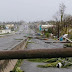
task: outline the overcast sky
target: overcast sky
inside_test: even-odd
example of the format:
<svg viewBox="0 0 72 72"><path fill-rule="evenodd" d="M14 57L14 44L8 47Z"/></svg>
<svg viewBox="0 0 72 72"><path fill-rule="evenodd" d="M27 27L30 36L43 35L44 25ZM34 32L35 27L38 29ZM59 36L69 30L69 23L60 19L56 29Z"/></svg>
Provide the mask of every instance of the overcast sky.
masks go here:
<svg viewBox="0 0 72 72"><path fill-rule="evenodd" d="M37 21L42 20L47 21L53 19L54 14L59 10L59 5L60 3L64 3L66 5L66 9L65 13L70 14L72 15L72 0L0 0L0 21L16 21L23 20L28 22L29 21Z"/></svg>

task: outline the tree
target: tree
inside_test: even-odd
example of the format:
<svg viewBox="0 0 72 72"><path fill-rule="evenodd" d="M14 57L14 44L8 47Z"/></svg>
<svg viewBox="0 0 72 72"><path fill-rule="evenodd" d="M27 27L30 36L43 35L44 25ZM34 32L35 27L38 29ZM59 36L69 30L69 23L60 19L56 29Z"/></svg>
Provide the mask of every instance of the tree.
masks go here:
<svg viewBox="0 0 72 72"><path fill-rule="evenodd" d="M65 31L67 34L70 28L71 30L72 26L72 16L69 14L65 14L63 20L63 25L62 25L64 29L65 27L66 31Z"/></svg>
<svg viewBox="0 0 72 72"><path fill-rule="evenodd" d="M63 18L66 6L65 6L63 2L62 5L61 3L59 7L59 11L61 18L61 24L63 19Z"/></svg>
<svg viewBox="0 0 72 72"><path fill-rule="evenodd" d="M61 3L59 6L59 10L54 17L55 21L56 20L57 32L58 35L57 35L59 39L60 34L62 29L63 19L65 12L66 5L65 7L64 3Z"/></svg>
<svg viewBox="0 0 72 72"><path fill-rule="evenodd" d="M57 34L58 39L60 34L59 35L60 32L60 17L59 12L55 12L57 13L53 16L55 20L55 22L56 28L54 33Z"/></svg>

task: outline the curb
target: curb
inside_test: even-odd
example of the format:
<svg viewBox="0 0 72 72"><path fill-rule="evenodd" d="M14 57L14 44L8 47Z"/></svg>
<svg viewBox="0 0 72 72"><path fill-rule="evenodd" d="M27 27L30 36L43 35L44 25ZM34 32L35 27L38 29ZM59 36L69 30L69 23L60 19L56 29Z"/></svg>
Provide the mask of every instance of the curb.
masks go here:
<svg viewBox="0 0 72 72"><path fill-rule="evenodd" d="M18 59L13 59L15 60L1 60L0 63L0 72L9 72L13 70L14 66L15 66ZM26 39L22 41L17 45L10 50L24 50L26 45L29 38L26 38Z"/></svg>

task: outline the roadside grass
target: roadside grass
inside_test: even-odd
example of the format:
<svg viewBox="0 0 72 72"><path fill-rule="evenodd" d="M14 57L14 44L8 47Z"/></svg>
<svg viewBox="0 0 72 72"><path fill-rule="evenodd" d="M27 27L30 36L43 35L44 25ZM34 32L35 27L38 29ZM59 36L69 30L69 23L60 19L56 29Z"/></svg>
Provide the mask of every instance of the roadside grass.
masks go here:
<svg viewBox="0 0 72 72"><path fill-rule="evenodd" d="M32 38L29 38L30 41Z"/></svg>
<svg viewBox="0 0 72 72"><path fill-rule="evenodd" d="M23 72L20 68L21 62L22 64L23 59L19 59L16 64L13 70L13 72Z"/></svg>
<svg viewBox="0 0 72 72"><path fill-rule="evenodd" d="M72 66L72 63L67 63L66 65L62 66L62 68L66 68Z"/></svg>
<svg viewBox="0 0 72 72"><path fill-rule="evenodd" d="M57 40L57 38L54 38L52 39Z"/></svg>
<svg viewBox="0 0 72 72"><path fill-rule="evenodd" d="M24 40L22 39L14 39L17 40Z"/></svg>
<svg viewBox="0 0 72 72"><path fill-rule="evenodd" d="M35 59L28 59L28 61L35 62L44 62L48 59L37 58Z"/></svg>
<svg viewBox="0 0 72 72"><path fill-rule="evenodd" d="M55 61L57 62L50 63L43 65L37 65L37 67L44 68L52 67L56 67L56 66L59 62L60 61ZM72 64L70 63L68 63L61 67L62 68L67 68L71 66L72 66Z"/></svg>
<svg viewBox="0 0 72 72"><path fill-rule="evenodd" d="M51 62L48 62L48 64L42 65L37 65L37 67L44 68L52 67L56 67L56 66L60 61L62 65L61 69L62 68L67 68L71 66L72 66L72 62L67 61L65 58L61 58L63 59L59 58L57 61L49 63Z"/></svg>
<svg viewBox="0 0 72 72"><path fill-rule="evenodd" d="M72 47L72 43L66 43L68 44L64 44L65 49L67 47Z"/></svg>
<svg viewBox="0 0 72 72"><path fill-rule="evenodd" d="M19 59L16 64L12 72L25 72L20 69L21 64L24 59ZM17 40L24 40L22 39L14 39ZM28 43L28 41L26 45L25 47L27 47ZM31 38L28 39L31 40Z"/></svg>
<svg viewBox="0 0 72 72"><path fill-rule="evenodd" d="M33 42L27 42L30 43L35 43Z"/></svg>
<svg viewBox="0 0 72 72"><path fill-rule="evenodd" d="M58 62L52 62L54 63L50 63L43 65L37 65L37 67L43 68L52 67L56 67L56 66Z"/></svg>
<svg viewBox="0 0 72 72"><path fill-rule="evenodd" d="M48 59L43 62L45 62L52 63L57 61L59 59L55 58L50 58L52 59Z"/></svg>
<svg viewBox="0 0 72 72"><path fill-rule="evenodd" d="M47 59L49 58L46 59L39 58L35 59L28 59L28 61L35 62L39 62L48 63L44 65L37 65L37 67L44 68L52 67L56 67L56 66L60 61L62 64L62 68L66 68L72 66L72 62L68 61L64 58L53 58Z"/></svg>
<svg viewBox="0 0 72 72"><path fill-rule="evenodd" d="M28 59L28 61L35 62L40 62L49 63L57 61L57 58L50 58L52 59L44 58L46 59L42 58L37 58L35 59Z"/></svg>
<svg viewBox="0 0 72 72"><path fill-rule="evenodd" d="M30 37L29 40L28 40L26 45L25 48L27 48L27 46L29 43L33 43L35 42L30 42L28 41L32 39Z"/></svg>

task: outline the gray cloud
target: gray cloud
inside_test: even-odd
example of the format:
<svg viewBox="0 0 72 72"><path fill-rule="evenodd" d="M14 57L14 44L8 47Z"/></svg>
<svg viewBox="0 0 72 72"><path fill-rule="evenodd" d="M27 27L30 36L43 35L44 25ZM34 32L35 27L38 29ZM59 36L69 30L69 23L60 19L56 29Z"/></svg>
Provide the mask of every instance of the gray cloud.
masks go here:
<svg viewBox="0 0 72 72"><path fill-rule="evenodd" d="M59 4L63 2L66 6L67 8L66 9L66 13L68 13L72 14L72 6L71 8L72 4L71 5L72 1L72 0L67 1L69 0L0 0L0 21L15 21L20 20L31 21L44 20L48 20L52 19L52 16L57 12L59 8Z"/></svg>

